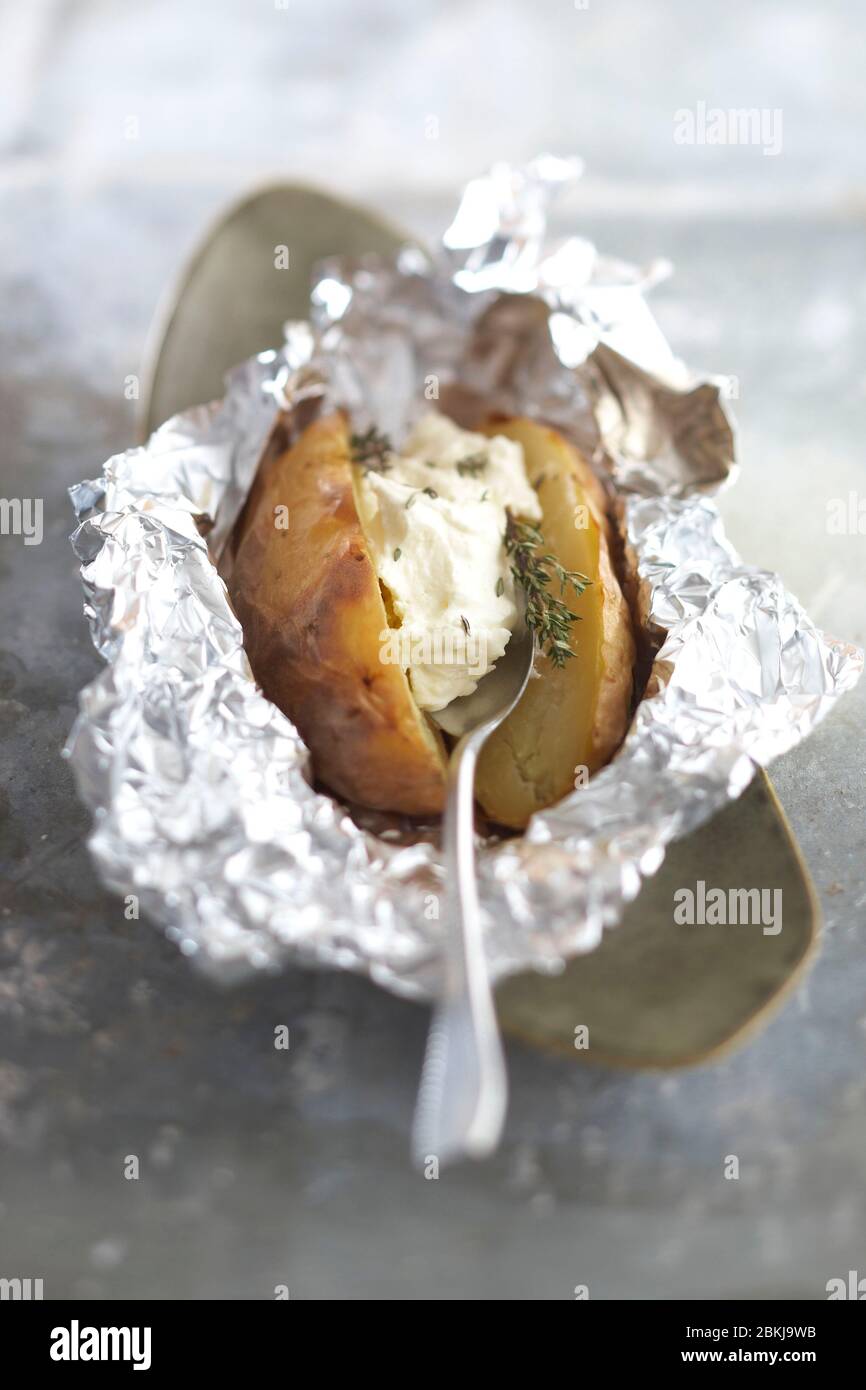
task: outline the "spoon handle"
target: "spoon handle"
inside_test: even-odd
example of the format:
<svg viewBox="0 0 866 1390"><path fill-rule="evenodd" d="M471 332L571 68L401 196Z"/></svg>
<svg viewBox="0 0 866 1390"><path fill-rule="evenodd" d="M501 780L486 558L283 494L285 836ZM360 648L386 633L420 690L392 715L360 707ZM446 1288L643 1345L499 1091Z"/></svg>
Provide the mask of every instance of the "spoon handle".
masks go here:
<svg viewBox="0 0 866 1390"><path fill-rule="evenodd" d="M413 1128L413 1152L416 1163L423 1168L433 1157L442 1162L465 1155L482 1158L496 1147L502 1130L507 1104L506 1070L485 957L475 869L474 826L474 776L478 755L490 728L488 724L466 735L457 743L451 755L443 834L447 879L443 989L430 1027Z"/></svg>

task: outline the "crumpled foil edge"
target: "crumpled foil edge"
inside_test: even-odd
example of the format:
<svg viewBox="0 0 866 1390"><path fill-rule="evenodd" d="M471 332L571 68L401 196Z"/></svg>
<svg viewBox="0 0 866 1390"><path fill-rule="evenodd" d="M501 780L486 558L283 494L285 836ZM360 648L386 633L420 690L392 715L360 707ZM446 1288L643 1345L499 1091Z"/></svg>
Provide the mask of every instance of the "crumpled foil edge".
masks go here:
<svg viewBox="0 0 866 1390"><path fill-rule="evenodd" d="M716 385L693 380L670 352L646 306L644 292L658 275L604 259L581 237L552 242L545 229L549 199L578 174L576 162L542 157L520 171L501 165L470 186L433 265L408 248L396 262L329 263L314 286L310 323L289 324L283 349L262 353L230 374L224 399L170 419L146 444L108 460L100 478L71 488L87 620L107 667L80 695L80 713L66 747L82 796L95 815L90 847L107 885L138 900L182 951L223 980L295 961L360 971L396 993L423 997L437 990L443 865L435 839L414 840L395 824L377 830L312 786L308 754L293 725L257 691L215 562L255 474L278 411L339 403L398 432L422 399L430 365L498 407L542 417L574 438L610 476L646 630L660 641L648 686L622 749L612 763L560 804L535 817L524 836L480 846L479 872L489 968L494 979L528 968L555 970L571 955L592 949L662 861L667 843L695 828L747 786L756 769L798 743L859 678L863 653L818 631L776 575L743 563L727 540L710 494L734 476L732 431ZM498 347L511 340L524 344L505 361Z"/></svg>

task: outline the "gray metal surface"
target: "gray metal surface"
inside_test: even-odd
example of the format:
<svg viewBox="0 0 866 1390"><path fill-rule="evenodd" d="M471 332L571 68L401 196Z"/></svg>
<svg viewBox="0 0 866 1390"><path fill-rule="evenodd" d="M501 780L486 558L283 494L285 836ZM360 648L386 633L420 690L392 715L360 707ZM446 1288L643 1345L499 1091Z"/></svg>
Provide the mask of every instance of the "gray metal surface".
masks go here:
<svg viewBox="0 0 866 1390"><path fill-rule="evenodd" d="M80 614L64 488L132 439L135 402L125 398L156 300L207 215L265 173L316 177L434 238L463 179L501 153L520 158L542 145L579 147L593 169L581 215L597 243L633 259L671 255L678 275L656 295L661 324L689 362L738 375L743 478L723 503L731 538L744 555L779 570L817 620L863 644L864 536L827 534L826 501L866 490L863 467L866 260L861 42L855 5L753 7L743 1L701 18L693 4L562 7L555 20L518 5L380 6L375 21L347 5L336 39L322 11L266 14L221 3L123 8L38 4L0 15L0 49L10 66L0 174L0 430L3 496L45 498L43 544L0 536L0 734L2 741L0 963L0 1276L44 1277L46 1296L271 1298L280 1283L296 1298L569 1298L584 1283L593 1297L823 1297L827 1279L866 1268L866 986L864 689L857 691L811 741L776 766L773 777L821 892L827 927L819 965L765 1033L726 1061L675 1076L635 1075L574 1066L509 1044L512 1102L504 1144L495 1160L426 1181L408 1165L407 1136L427 1017L354 978L298 973L221 994L198 979L157 933L99 887L81 852L87 827L58 754L74 714L75 693L98 668ZM673 110L699 101L783 108L786 144L776 160L755 149L682 149L670 139ZM524 105L500 72L534 57ZM494 25L502 25L498 66L476 58ZM274 1050L277 1025L290 1027L290 1050ZM138 1181L123 1178L126 1156L140 1158ZM724 1178L726 1156L739 1156L739 1181ZM124 138L126 116L140 120L137 141Z"/></svg>

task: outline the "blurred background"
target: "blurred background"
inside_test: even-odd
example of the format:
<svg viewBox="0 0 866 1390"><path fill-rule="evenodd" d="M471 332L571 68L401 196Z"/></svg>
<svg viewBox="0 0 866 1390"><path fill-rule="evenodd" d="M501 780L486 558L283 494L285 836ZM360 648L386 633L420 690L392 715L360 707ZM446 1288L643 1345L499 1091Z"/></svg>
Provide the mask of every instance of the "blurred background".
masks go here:
<svg viewBox="0 0 866 1390"><path fill-rule="evenodd" d="M590 1268L593 1297L822 1297L826 1279L865 1265L864 1051L864 693L852 695L809 743L780 762L773 775L820 891L827 927L821 963L766 1033L725 1063L672 1077L613 1075L511 1050L514 1098L507 1139L495 1162L426 1186L407 1170L406 1139L425 1016L359 981L301 974L216 997L150 928L122 922L117 903L97 885L82 848L88 826L59 757L80 688L97 672L66 537L72 525L64 489L134 441L136 403L123 394L126 376L140 372L150 318L210 219L239 194L268 179L304 179L368 204L432 242L448 222L463 182L501 158L517 163L543 150L583 155L588 171L559 221L628 260L672 259L677 274L654 293L654 308L676 351L695 368L730 375L743 476L721 502L732 540L747 558L779 571L821 626L863 644L864 535L828 530L828 503L866 496L863 449L866 390L866 25L857 0L703 3L692 0L445 0L330 0L138 0L133 6L90 0L0 2L0 425L4 495L45 498L43 545L1 537L0 735L5 745L0 837L5 876L0 921L0 1163L0 1275L46 1277L46 1296L268 1297L283 1282L300 1298L568 1298ZM764 136L751 144L702 142L701 111L763 112ZM262 1020L285 1016L306 1045L278 1066ZM122 1181L123 1157L148 1155L149 1184ZM745 1155L740 1184L719 1182L719 1154Z"/></svg>

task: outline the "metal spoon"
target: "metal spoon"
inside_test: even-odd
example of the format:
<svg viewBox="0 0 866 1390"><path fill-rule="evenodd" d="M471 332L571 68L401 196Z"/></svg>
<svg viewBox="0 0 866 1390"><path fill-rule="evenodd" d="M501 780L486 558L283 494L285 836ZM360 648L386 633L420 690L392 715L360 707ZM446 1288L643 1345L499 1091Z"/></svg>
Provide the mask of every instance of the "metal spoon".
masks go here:
<svg viewBox="0 0 866 1390"><path fill-rule="evenodd" d="M237 202L207 231L151 326L138 428L142 439L174 412L220 395L224 371L254 352L281 342L284 319L307 317L312 264L325 255L394 254L404 243L418 244L413 236L371 212L316 189L288 183L262 189ZM461 739L451 759L449 804L444 829L449 878L446 989L435 1020L424 1069L415 1130L415 1153L481 1154L495 1147L503 1122L507 1094L504 1065L483 954L474 873L472 795L475 761L484 741L520 698L532 665L531 640L513 638L501 660L473 694L442 712L439 725ZM273 246L291 240L291 269L274 270Z"/></svg>
<svg viewBox="0 0 866 1390"><path fill-rule="evenodd" d="M443 987L430 1027L414 1119L412 1142L414 1160L422 1168L434 1156L441 1163L460 1156L482 1157L497 1147L508 1103L506 1070L485 957L475 869L474 830L474 779L477 760L484 742L509 714L523 694L533 666L536 643L529 629L512 636L503 656L473 692L431 716L443 730L459 739L451 754L443 834L447 880Z"/></svg>

